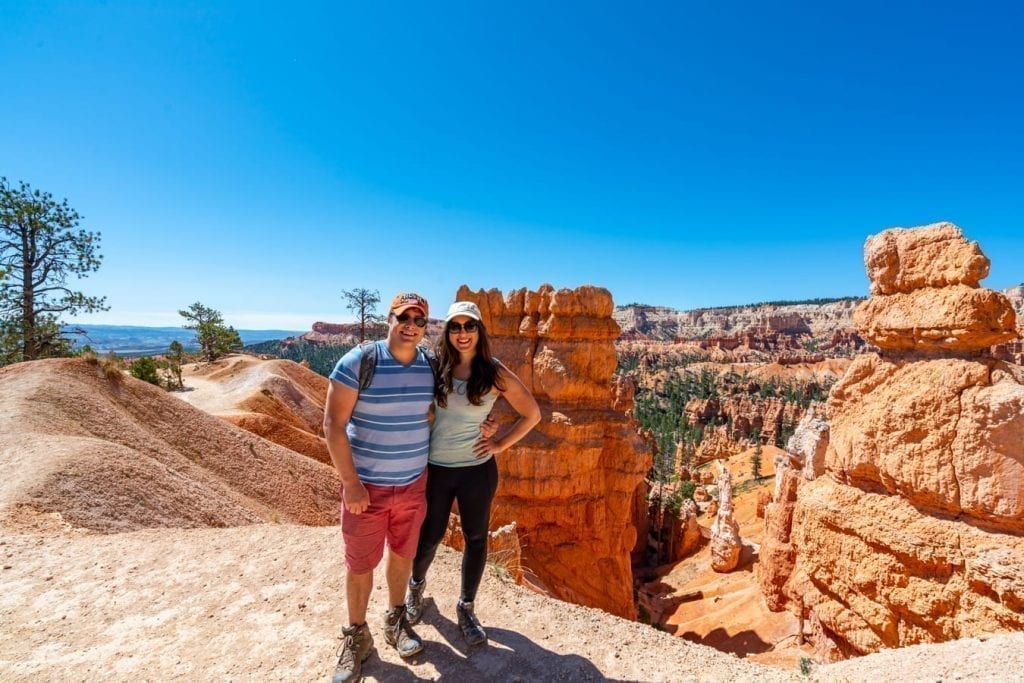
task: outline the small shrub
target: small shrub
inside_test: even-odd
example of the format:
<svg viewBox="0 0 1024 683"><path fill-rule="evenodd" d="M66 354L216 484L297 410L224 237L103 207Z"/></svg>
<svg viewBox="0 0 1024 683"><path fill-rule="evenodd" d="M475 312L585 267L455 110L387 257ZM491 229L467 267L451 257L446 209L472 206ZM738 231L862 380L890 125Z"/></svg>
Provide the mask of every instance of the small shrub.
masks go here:
<svg viewBox="0 0 1024 683"><path fill-rule="evenodd" d="M80 352L80 357L88 363L95 366L99 364L99 359L96 353L90 346L86 345Z"/></svg>
<svg viewBox="0 0 1024 683"><path fill-rule="evenodd" d="M806 657L801 657L799 661L799 666L801 674L805 676L809 676L811 672L812 659Z"/></svg>
<svg viewBox="0 0 1024 683"><path fill-rule="evenodd" d="M161 381L157 369L157 365L153 358L148 356L144 356L133 361L130 366L129 371L133 377L157 386L161 386Z"/></svg>
<svg viewBox="0 0 1024 683"><path fill-rule="evenodd" d="M124 365L122 359L111 350L103 359L100 363L101 369L104 375L110 380L119 380L122 375Z"/></svg>

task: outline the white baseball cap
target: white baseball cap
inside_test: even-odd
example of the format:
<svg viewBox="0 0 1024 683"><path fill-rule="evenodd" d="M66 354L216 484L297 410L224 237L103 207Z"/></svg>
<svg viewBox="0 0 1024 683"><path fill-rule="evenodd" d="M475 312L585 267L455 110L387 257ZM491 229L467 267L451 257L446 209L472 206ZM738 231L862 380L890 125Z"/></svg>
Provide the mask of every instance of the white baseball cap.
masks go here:
<svg viewBox="0 0 1024 683"><path fill-rule="evenodd" d="M456 301L449 308L445 320L446 323L450 321L455 317L460 316L464 316L472 318L480 322L482 318L479 308L475 303L466 301Z"/></svg>

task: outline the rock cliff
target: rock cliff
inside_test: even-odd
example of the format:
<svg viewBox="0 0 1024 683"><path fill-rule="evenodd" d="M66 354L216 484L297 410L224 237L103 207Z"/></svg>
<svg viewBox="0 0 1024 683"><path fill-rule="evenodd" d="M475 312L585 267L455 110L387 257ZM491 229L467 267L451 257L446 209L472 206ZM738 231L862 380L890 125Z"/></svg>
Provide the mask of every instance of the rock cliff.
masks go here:
<svg viewBox="0 0 1024 683"><path fill-rule="evenodd" d="M852 329L852 314L860 300L854 297L825 303L760 304L685 311L637 304L617 308L613 316L625 332L632 337L663 341L735 337L742 335L769 336L774 334L795 335L830 336L833 332Z"/></svg>
<svg viewBox="0 0 1024 683"><path fill-rule="evenodd" d="M652 460L632 421L621 411L629 406L629 394L622 386L617 393L612 379L617 363L614 343L620 328L612 319L613 303L609 291L592 286L557 290L546 284L535 291L522 289L508 293L460 288L456 299L476 302L480 308L496 355L523 380L540 405L544 419L526 439L498 457L500 481L491 525L498 528L514 521L522 544L522 564L528 577L559 598L603 609L626 618L635 618L630 552L637 543L637 531L631 520L644 479ZM511 410L500 401L500 421L512 420Z"/></svg>
<svg viewBox="0 0 1024 683"><path fill-rule="evenodd" d="M830 422L823 474L785 472L766 516L766 536L759 577L771 606L790 609L809 619L822 660L925 642L938 642L987 632L1024 629L1024 379L1023 368L987 356L987 347L1015 337L1015 313L1006 296L977 287L988 272L988 259L950 223L908 230L892 229L868 239L864 253L873 295L854 315L863 335L881 348L856 359L831 393L827 406ZM819 447L809 442L804 458Z"/></svg>

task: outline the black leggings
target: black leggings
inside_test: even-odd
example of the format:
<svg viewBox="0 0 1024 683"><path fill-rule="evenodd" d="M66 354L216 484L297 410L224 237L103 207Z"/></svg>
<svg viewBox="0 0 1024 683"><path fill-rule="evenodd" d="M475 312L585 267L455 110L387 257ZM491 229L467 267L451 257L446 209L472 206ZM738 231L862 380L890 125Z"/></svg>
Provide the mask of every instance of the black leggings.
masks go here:
<svg viewBox="0 0 1024 683"><path fill-rule="evenodd" d="M423 581L446 531L453 500L457 500L465 544L462 566L461 600L468 603L474 600L486 563L491 502L497 489L498 473L494 457L486 462L475 466L451 468L429 464L426 492L427 512L421 531L412 573L413 579L418 582Z"/></svg>

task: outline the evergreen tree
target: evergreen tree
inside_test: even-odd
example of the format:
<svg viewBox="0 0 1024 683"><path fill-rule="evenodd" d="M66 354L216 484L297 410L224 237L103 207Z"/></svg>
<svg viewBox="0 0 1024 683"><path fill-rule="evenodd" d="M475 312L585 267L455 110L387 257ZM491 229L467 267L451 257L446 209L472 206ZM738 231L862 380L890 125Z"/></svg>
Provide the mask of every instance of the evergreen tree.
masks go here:
<svg viewBox="0 0 1024 683"><path fill-rule="evenodd" d="M752 475L755 480L760 479L761 475L761 470L763 451L759 431L755 431L752 435L755 441L755 446L751 456Z"/></svg>
<svg viewBox="0 0 1024 683"><path fill-rule="evenodd" d="M202 358L207 361L212 361L226 354L239 351L244 347L236 330L231 326L225 326L222 313L197 302L185 310L179 310L179 314L189 321L184 328L195 330L197 343L200 347Z"/></svg>
<svg viewBox="0 0 1024 683"><path fill-rule="evenodd" d="M376 312L376 306L380 301L379 290L371 290L363 288L355 288L351 290L342 290L342 297L346 302L346 308L355 314L360 326L360 343L366 339L366 329L368 325L384 323L384 318Z"/></svg>
<svg viewBox="0 0 1024 683"><path fill-rule="evenodd" d="M153 358L144 355L143 357L136 359L130 364L129 371L131 376L154 385L160 386L160 378L157 371L157 365Z"/></svg>
<svg viewBox="0 0 1024 683"><path fill-rule="evenodd" d="M60 316L107 309L104 297L89 297L69 286L68 279L85 277L99 268L103 257L97 252L101 234L79 229L80 215L64 200L57 202L51 194L35 190L22 181L16 189L4 178L0 178L0 270L5 274L0 280L0 364L70 354L70 342L62 336Z"/></svg>
<svg viewBox="0 0 1024 683"><path fill-rule="evenodd" d="M170 343L168 351L165 356L168 375L167 385L169 389L183 389L182 366L184 363L184 348L182 344L176 340Z"/></svg>

